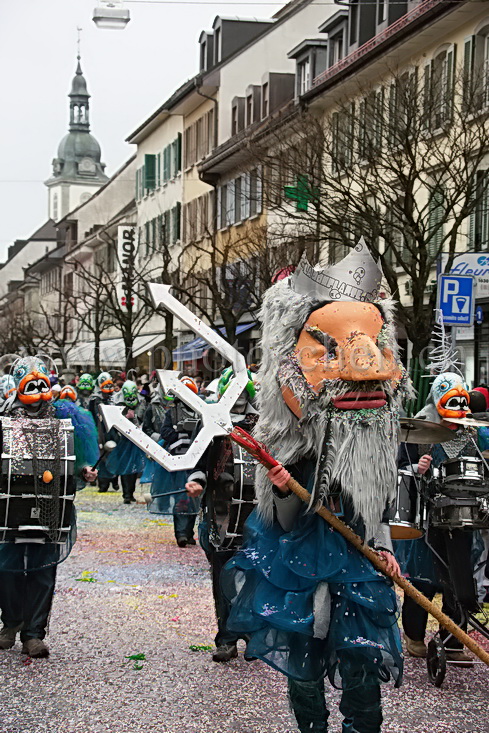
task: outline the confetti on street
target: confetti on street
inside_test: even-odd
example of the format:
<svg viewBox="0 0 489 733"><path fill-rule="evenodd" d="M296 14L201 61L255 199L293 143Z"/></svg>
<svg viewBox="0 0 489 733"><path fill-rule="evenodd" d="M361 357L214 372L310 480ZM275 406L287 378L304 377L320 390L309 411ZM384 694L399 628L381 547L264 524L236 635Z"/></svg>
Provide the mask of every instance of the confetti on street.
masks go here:
<svg viewBox="0 0 489 733"><path fill-rule="evenodd" d="M52 654L48 660L29 660L28 665L18 642L12 650L0 652L0 732L10 733L296 733L296 726L287 704L285 678L261 662L245 662L242 647L238 658L227 664L213 663L210 652L215 632L210 580L205 556L198 547L179 548L175 545L171 523L155 521L142 505L123 505L119 493L98 494L89 488L78 495L79 539L69 559L60 566L48 640ZM404 685L400 690L384 687L384 733L489 733L487 691L489 669L477 664L470 670L450 669L441 690L429 684L424 661L407 659ZM339 733L341 726L337 705L340 693L328 689L331 710L330 732ZM98 582L76 582L89 577Z"/></svg>

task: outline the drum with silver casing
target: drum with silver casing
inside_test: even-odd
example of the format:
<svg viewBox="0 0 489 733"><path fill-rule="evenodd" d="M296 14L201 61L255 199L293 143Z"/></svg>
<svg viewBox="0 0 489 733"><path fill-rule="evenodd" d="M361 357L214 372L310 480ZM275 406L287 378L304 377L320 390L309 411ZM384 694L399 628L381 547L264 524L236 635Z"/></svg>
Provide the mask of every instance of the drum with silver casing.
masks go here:
<svg viewBox="0 0 489 733"><path fill-rule="evenodd" d="M465 456L461 456L447 461L440 465L439 481L440 479L440 491L445 494L458 496L462 493L467 493L473 496L482 496L489 493L489 483L487 473L482 459L478 457Z"/></svg>
<svg viewBox="0 0 489 733"><path fill-rule="evenodd" d="M398 474L397 493L394 505L391 509L391 518L389 521L392 539L397 540L416 539L420 537L424 534L424 525L426 517L425 504L419 485L419 481L413 474L412 469L398 469Z"/></svg>
<svg viewBox="0 0 489 733"><path fill-rule="evenodd" d="M0 491L0 543L12 542L42 544L46 543L63 544L69 535L74 514L75 483L74 478L75 455L74 448L74 428L70 419L30 419L26 417L5 417L0 417L3 444L1 458Z"/></svg>
<svg viewBox="0 0 489 733"><path fill-rule="evenodd" d="M229 438L224 438L220 441L213 475L208 477L208 483L206 491L206 498L210 521L210 543L218 550L237 550L242 545L244 526L246 520L257 503L255 498L254 481L256 462L244 449Z"/></svg>
<svg viewBox="0 0 489 733"><path fill-rule="evenodd" d="M489 497L471 496L466 495L457 497L439 494L431 499L431 503L429 515L429 520L430 526L448 529L469 529L473 530L480 529L489 529Z"/></svg>

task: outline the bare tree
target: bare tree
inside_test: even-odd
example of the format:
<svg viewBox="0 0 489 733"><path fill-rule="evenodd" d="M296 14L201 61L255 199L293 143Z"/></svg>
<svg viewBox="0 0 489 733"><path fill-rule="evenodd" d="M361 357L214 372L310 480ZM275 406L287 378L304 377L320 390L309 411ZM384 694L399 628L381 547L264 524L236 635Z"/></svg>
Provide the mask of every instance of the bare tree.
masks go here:
<svg viewBox="0 0 489 733"><path fill-rule="evenodd" d="M373 88L360 88L347 99L338 100L327 115L319 117L299 110L282 125L247 142L254 160L263 162L263 183L268 209L274 213L280 227L291 227L304 236L315 238L333 261L344 255L363 233L374 257L381 262L389 288L398 302L398 316L413 346L413 356L416 360L431 339L433 311L436 300L435 268L444 253L448 272L460 243L466 243L466 223L486 196L489 176L480 172L489 150L489 128L486 114L479 106L477 113L467 114L478 105L479 84L467 91L464 74L454 74L453 61L444 54L426 69L391 74L389 83ZM408 304L399 297L400 281L412 301Z"/></svg>

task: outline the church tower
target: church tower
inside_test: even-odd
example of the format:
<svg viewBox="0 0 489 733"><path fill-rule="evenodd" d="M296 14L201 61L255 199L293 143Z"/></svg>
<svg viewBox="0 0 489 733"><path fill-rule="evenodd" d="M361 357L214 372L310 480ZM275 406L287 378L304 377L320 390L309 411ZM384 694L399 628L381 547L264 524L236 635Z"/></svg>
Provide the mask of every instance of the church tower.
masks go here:
<svg viewBox="0 0 489 733"><path fill-rule="evenodd" d="M109 179L104 173L105 164L101 162L101 151L99 143L90 133L89 114L89 95L78 55L77 67L69 96L70 102L70 116L69 133L60 141L57 156L52 162L53 170L52 175L45 183L49 190L48 216L55 221L59 220L86 200Z"/></svg>

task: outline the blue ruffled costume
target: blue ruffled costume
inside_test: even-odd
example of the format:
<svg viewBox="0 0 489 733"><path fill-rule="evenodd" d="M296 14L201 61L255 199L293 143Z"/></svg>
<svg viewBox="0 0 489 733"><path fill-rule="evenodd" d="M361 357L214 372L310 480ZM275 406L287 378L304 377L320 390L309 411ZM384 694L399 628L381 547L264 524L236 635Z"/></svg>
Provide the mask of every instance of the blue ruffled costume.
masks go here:
<svg viewBox="0 0 489 733"><path fill-rule="evenodd" d="M397 620L398 612L396 595L392 586L358 551L316 514L300 515L292 532L284 532L278 523L266 527L254 511L247 523L248 536L242 550L228 563L223 580L224 590L232 604L228 625L230 630L250 635L247 654L261 659L293 679L303 681L315 681L327 675L335 687L340 687L347 668L362 669L362 685L366 676L379 681L393 680L398 687L402 678L402 654ZM320 583L327 583L331 594L331 619L326 638L315 638L315 596L320 597Z"/></svg>

